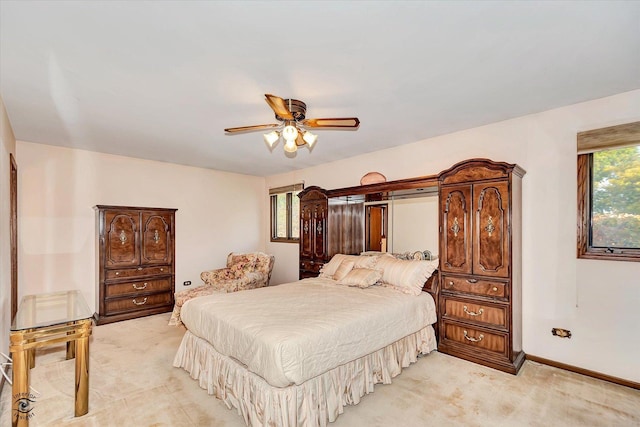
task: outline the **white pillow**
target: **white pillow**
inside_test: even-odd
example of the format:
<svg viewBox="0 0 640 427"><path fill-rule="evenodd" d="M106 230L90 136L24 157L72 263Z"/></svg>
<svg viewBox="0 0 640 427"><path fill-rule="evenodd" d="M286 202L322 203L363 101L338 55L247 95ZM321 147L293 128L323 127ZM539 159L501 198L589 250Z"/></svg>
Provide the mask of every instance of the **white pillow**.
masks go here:
<svg viewBox="0 0 640 427"><path fill-rule="evenodd" d="M354 263L353 268L373 268L379 257L375 256L361 256L355 255L335 254L329 262L323 265L320 271L319 277L329 278L333 279L336 271L344 260L353 261Z"/></svg>
<svg viewBox="0 0 640 427"><path fill-rule="evenodd" d="M319 277L322 277L332 279L336 271L340 266L340 265L347 255L341 254L335 254L329 262L324 264L320 271Z"/></svg>
<svg viewBox="0 0 640 427"><path fill-rule="evenodd" d="M345 277L338 281L338 284L345 285L362 288L366 288L372 286L380 280L382 276L382 272L378 270L366 268L353 268Z"/></svg>
<svg viewBox="0 0 640 427"><path fill-rule="evenodd" d="M382 270L382 283L408 294L419 295L422 291L423 286L426 281L438 267L438 260L425 261L413 260L401 260L397 259L392 256L381 256L378 261L375 267Z"/></svg>
<svg viewBox="0 0 640 427"><path fill-rule="evenodd" d="M380 256L364 256L352 255L348 255L349 259L354 261L354 268L373 268L377 262Z"/></svg>
<svg viewBox="0 0 640 427"><path fill-rule="evenodd" d="M347 259L343 260L338 268L334 274L333 277L334 280L339 281L345 277L352 270L354 266L354 262Z"/></svg>

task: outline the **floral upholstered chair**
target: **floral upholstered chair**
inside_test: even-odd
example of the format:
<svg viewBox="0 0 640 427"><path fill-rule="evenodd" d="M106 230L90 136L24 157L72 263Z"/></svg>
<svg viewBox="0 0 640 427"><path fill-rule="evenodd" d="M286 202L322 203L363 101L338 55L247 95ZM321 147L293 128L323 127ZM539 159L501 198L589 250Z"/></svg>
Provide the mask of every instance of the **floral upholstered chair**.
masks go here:
<svg viewBox="0 0 640 427"><path fill-rule="evenodd" d="M231 252L227 258L226 267L202 272L201 278L205 285L175 293L175 304L169 325L177 326L181 324L180 313L182 305L188 300L197 297L220 292L226 293L268 286L276 257L260 252L241 254Z"/></svg>

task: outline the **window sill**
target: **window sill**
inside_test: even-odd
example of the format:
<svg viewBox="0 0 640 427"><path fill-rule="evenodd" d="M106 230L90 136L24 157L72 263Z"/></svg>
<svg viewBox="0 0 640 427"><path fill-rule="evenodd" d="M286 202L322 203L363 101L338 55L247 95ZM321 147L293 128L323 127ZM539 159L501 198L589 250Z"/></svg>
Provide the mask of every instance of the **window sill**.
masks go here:
<svg viewBox="0 0 640 427"><path fill-rule="evenodd" d="M271 238L270 242L271 241L273 243L293 243L297 244L299 243L299 239L295 239L277 238L278 239Z"/></svg>
<svg viewBox="0 0 640 427"><path fill-rule="evenodd" d="M582 259L604 260L613 261L640 262L640 251L634 250L628 250L621 253L611 253L606 251L606 249L598 250L591 250L587 250L587 251L583 253L578 253L577 259Z"/></svg>

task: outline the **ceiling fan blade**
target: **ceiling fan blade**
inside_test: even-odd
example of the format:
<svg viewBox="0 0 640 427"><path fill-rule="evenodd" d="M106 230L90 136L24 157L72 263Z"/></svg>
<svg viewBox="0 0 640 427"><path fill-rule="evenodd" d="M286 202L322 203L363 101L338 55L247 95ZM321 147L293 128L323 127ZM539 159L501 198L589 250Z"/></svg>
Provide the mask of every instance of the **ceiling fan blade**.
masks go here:
<svg viewBox="0 0 640 427"><path fill-rule="evenodd" d="M281 124L264 124L262 125L258 125L248 126L229 128L224 129L225 133L238 133L247 132L260 131L258 130L277 128L281 126Z"/></svg>
<svg viewBox="0 0 640 427"><path fill-rule="evenodd" d="M354 118L329 118L307 119L302 121L301 124L306 127L315 128L358 128L360 122L358 118L352 117Z"/></svg>
<svg viewBox="0 0 640 427"><path fill-rule="evenodd" d="M267 102L277 116L285 120L293 120L294 118L292 114L286 104L285 100L281 98L274 95L268 94L264 94Z"/></svg>

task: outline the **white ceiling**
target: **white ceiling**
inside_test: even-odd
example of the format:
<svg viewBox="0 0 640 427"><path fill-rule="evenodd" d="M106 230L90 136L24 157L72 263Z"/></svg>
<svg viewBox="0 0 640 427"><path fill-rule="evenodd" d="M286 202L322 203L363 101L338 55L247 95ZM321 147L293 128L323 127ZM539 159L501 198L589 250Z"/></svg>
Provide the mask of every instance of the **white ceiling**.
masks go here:
<svg viewBox="0 0 640 427"><path fill-rule="evenodd" d="M262 176L285 172L473 127L640 88L640 2L474 2L318 1L291 2L161 1L151 2L51 1L0 1L0 91L17 139ZM281 144L271 153L259 133L225 136L223 128L276 122L264 98L265 93L306 101L308 118L356 116L362 121L358 131L319 131L319 140L312 153L303 147L294 159L285 157Z"/></svg>

